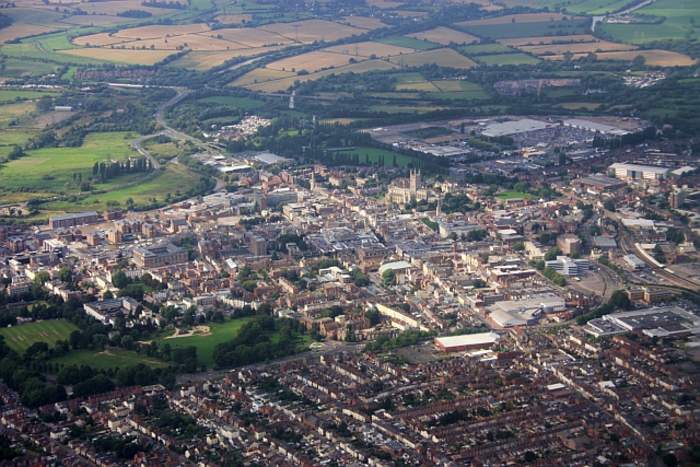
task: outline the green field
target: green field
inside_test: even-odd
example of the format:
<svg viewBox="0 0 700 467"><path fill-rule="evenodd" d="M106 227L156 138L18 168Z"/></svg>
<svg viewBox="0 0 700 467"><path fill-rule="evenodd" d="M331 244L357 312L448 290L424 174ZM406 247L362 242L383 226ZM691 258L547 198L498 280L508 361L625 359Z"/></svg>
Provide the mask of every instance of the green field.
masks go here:
<svg viewBox="0 0 700 467"><path fill-rule="evenodd" d="M499 43L492 43L488 44L480 44L463 46L458 49L463 53L469 56L474 56L491 54L506 53L512 52L515 50Z"/></svg>
<svg viewBox="0 0 700 467"><path fill-rule="evenodd" d="M103 370L134 366L140 363L156 368L167 367L166 363L160 360L136 353L137 352L120 349L110 349L103 351L82 350L69 352L67 355L50 360L54 363L67 366L72 365L80 366L85 365L99 370Z"/></svg>
<svg viewBox="0 0 700 467"><path fill-rule="evenodd" d="M615 40L637 44L663 40L700 40L700 2L693 0L657 0L656 2L637 11L638 14L653 16L660 19L659 24L603 24L599 26L601 31L610 36Z"/></svg>
<svg viewBox="0 0 700 467"><path fill-rule="evenodd" d="M22 100L33 99L37 99L44 96L51 95L51 93L44 92L40 91L26 90L10 90L4 89L0 91L0 104L8 103Z"/></svg>
<svg viewBox="0 0 700 467"><path fill-rule="evenodd" d="M63 193L75 191L75 187L71 185L73 173L81 173L86 180L92 173L92 168L95 162L113 159L123 159L134 153L129 146L129 142L135 135L124 132L112 132L110 133L93 133L87 136L81 147L44 148L28 151L27 155L19 159L7 163L0 167L0 198L7 193L20 191L31 192L46 192Z"/></svg>
<svg viewBox="0 0 700 467"><path fill-rule="evenodd" d="M630 0L583 0L585 1L570 4L565 7L568 12L577 14L602 15L615 12L621 10L625 7L630 4Z"/></svg>
<svg viewBox="0 0 700 467"><path fill-rule="evenodd" d="M555 22L551 21L511 24L485 24L468 26L461 29L481 37L487 37L496 39L522 37L553 35L586 34L589 30L589 20L564 20Z"/></svg>
<svg viewBox="0 0 700 467"><path fill-rule="evenodd" d="M418 50L425 50L437 48L442 46L438 44L428 41L405 36L395 36L382 39L378 41L385 44L392 45L400 47L412 48Z"/></svg>
<svg viewBox="0 0 700 467"><path fill-rule="evenodd" d="M213 355L215 347L219 344L227 342L234 338L242 327L247 323L251 321L252 317L243 317L229 320L223 323L214 323L209 325L211 335L198 335L186 337L170 338L164 336L156 340L159 344L167 343L173 348L189 347L193 346L197 348L197 357L200 362L209 366L213 366Z"/></svg>
<svg viewBox="0 0 700 467"><path fill-rule="evenodd" d="M74 324L62 319L50 320L28 323L8 328L0 328L0 336L3 336L6 344L12 349L20 354L24 353L33 343L40 342L46 342L49 346L53 346L57 341L64 340L68 340L71 333L78 329Z"/></svg>
<svg viewBox="0 0 700 467"><path fill-rule="evenodd" d="M185 193L195 185L201 177L184 166L179 164L168 164L166 168L145 180L142 175L137 175L131 179L131 183L126 183L121 187L116 186L116 183L112 184L112 188L106 188L102 185L98 185L97 188L104 189L105 193L94 193L77 200L52 202L42 205L42 209L63 211L104 210L109 204L124 207L127 200L131 198L137 207L152 203L154 199L158 202L164 202L168 193L173 197L179 196ZM126 177L119 177L120 183L130 180Z"/></svg>
<svg viewBox="0 0 700 467"><path fill-rule="evenodd" d="M390 151L382 149L365 147L358 147L339 150L329 152L329 157L337 163L353 164L356 163L360 165L373 165L382 164L389 167L398 167L417 166L419 162L417 159Z"/></svg>
<svg viewBox="0 0 700 467"><path fill-rule="evenodd" d="M476 60L480 63L486 65L533 65L539 63L540 60L530 55L522 53L507 53L505 54L483 55L476 57Z"/></svg>
<svg viewBox="0 0 700 467"><path fill-rule="evenodd" d="M496 198L503 200L526 199L531 199L534 197L530 194L525 192L513 191L506 191L496 195Z"/></svg>

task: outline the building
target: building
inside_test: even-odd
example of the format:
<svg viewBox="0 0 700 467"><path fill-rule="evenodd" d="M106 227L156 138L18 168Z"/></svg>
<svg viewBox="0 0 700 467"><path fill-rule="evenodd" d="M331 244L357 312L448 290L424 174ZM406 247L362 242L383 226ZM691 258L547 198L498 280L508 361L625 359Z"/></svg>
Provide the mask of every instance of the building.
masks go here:
<svg viewBox="0 0 700 467"><path fill-rule="evenodd" d="M185 250L170 243L135 248L133 251L133 260L136 265L143 268L154 268L167 266L182 263L188 261L188 255Z"/></svg>
<svg viewBox="0 0 700 467"><path fill-rule="evenodd" d="M592 320L584 327L584 331L596 337L640 331L647 336L664 338L683 337L700 333L700 317L691 312L677 306L667 306L663 307L655 307L639 310L611 314Z"/></svg>
<svg viewBox="0 0 700 467"><path fill-rule="evenodd" d="M49 224L52 229L68 228L83 225L98 223L101 220L96 211L88 211L86 212L75 213L49 217Z"/></svg>
<svg viewBox="0 0 700 467"><path fill-rule="evenodd" d="M609 173L618 179L628 181L636 181L657 182L667 177L669 170L668 168L626 163L614 163L608 167Z"/></svg>
<svg viewBox="0 0 700 467"><path fill-rule="evenodd" d="M545 267L551 268L560 274L567 276L580 276L590 269L590 264L588 260L582 259L573 259L567 256L557 256L556 260L546 261L545 263Z"/></svg>
<svg viewBox="0 0 700 467"><path fill-rule="evenodd" d="M625 186L623 181L600 174L595 174L580 178L574 181L575 184L590 192L596 193L609 192L617 190Z"/></svg>
<svg viewBox="0 0 700 467"><path fill-rule="evenodd" d="M473 350L490 348L500 340L500 336L493 332L481 333L435 338L434 343L437 349L444 352L459 352L469 350Z"/></svg>
<svg viewBox="0 0 700 467"><path fill-rule="evenodd" d="M132 312L136 311L139 305L137 301L129 297L124 297L115 299L92 302L83 305L85 313L91 316L104 324L115 324L116 320L115 318L120 315L125 316Z"/></svg>
<svg viewBox="0 0 700 467"><path fill-rule="evenodd" d="M581 240L576 235L572 234L566 234L558 237L557 240L557 245L563 254L569 256L576 256L580 254L581 246Z"/></svg>
<svg viewBox="0 0 700 467"><path fill-rule="evenodd" d="M263 237L257 236L252 236L249 242L249 249L250 253L254 256L265 256L267 253L267 246L266 241Z"/></svg>
<svg viewBox="0 0 700 467"><path fill-rule="evenodd" d="M504 328L508 327L529 325L536 323L543 314L560 312L566 310L566 304L564 299L554 294L542 294L536 296L523 298L518 300L497 301L492 305L486 308L489 312L489 319L496 325Z"/></svg>
<svg viewBox="0 0 700 467"><path fill-rule="evenodd" d="M633 254L630 254L623 256L623 260L629 269L635 271L641 270L645 268L646 264L640 258Z"/></svg>
<svg viewBox="0 0 700 467"><path fill-rule="evenodd" d="M401 205L407 204L411 202L428 200L429 196L429 191L422 186L421 174L419 170L411 170L409 174L408 184L405 179L399 180L396 184L392 184L388 189L387 198L390 202Z"/></svg>
<svg viewBox="0 0 700 467"><path fill-rule="evenodd" d="M680 188L674 187L672 191L670 192L669 197L669 203L672 209L680 209L685 202L686 198L686 191Z"/></svg>

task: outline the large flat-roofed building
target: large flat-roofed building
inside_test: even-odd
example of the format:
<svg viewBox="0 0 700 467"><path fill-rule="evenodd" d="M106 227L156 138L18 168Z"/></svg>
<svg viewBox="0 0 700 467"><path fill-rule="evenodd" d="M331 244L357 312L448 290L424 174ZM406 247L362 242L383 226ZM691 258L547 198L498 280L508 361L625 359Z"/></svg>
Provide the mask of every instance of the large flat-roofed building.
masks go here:
<svg viewBox="0 0 700 467"><path fill-rule="evenodd" d="M525 133L541 130L557 126L556 124L543 121L526 118L514 120L504 122L492 123L486 126L481 133L483 136L493 138L508 136L516 134Z"/></svg>
<svg viewBox="0 0 700 467"><path fill-rule="evenodd" d="M683 337L700 333L700 317L693 313L677 306L664 306L607 315L590 321L583 329L588 333L597 337L639 331L648 336L662 338Z"/></svg>
<svg viewBox="0 0 700 467"><path fill-rule="evenodd" d="M53 229L68 228L81 225L93 224L99 222L100 218L95 211L89 211L85 212L75 213L49 217L49 226Z"/></svg>
<svg viewBox="0 0 700 467"><path fill-rule="evenodd" d="M625 186L625 182L618 179L599 174L594 174L576 179L573 183L591 191L598 192L604 192L617 190Z"/></svg>
<svg viewBox="0 0 700 467"><path fill-rule="evenodd" d="M668 174L670 169L662 167L625 163L613 163L608 169L610 174L621 180L632 181L638 180L641 181L656 181L664 179Z"/></svg>
<svg viewBox="0 0 700 467"><path fill-rule="evenodd" d="M545 267L552 268L558 273L567 276L578 276L583 274L590 269L590 261L583 259L573 259L567 256L557 256L556 260L545 261Z"/></svg>
<svg viewBox="0 0 700 467"><path fill-rule="evenodd" d="M608 136L622 136L630 134L630 131L620 128L589 120L579 119L567 119L563 121L563 126L600 134Z"/></svg>
<svg viewBox="0 0 700 467"><path fill-rule="evenodd" d="M145 268L154 268L167 266L182 263L188 261L188 255L185 250L170 243L164 243L156 245L136 248L133 252L133 260L137 266Z"/></svg>
<svg viewBox="0 0 700 467"><path fill-rule="evenodd" d="M463 351L490 348L500 340L500 336L493 332L481 333L435 338L434 343L436 348L444 352L459 352Z"/></svg>
<svg viewBox="0 0 700 467"><path fill-rule="evenodd" d="M564 299L554 294L542 294L518 300L497 301L487 308L489 315L489 319L498 326L506 328L508 327L529 325L537 322L543 314L564 311L567 307Z"/></svg>

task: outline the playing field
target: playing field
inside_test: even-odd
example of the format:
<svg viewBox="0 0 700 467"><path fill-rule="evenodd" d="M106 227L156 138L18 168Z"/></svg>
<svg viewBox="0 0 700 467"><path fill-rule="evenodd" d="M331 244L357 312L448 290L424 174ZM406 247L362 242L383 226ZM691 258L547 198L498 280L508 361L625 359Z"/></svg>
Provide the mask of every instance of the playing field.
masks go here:
<svg viewBox="0 0 700 467"><path fill-rule="evenodd" d="M68 340L72 332L79 329L74 324L62 319L52 320L41 321L23 324L8 328L0 328L0 334L4 339L5 343L13 350L22 355L33 343L40 342L44 342L52 347L57 341L64 340Z"/></svg>
<svg viewBox="0 0 700 467"><path fill-rule="evenodd" d="M140 354L136 352L120 349L111 349L103 351L95 351L87 350L73 351L61 357L50 360L54 363L67 366L72 365L80 366L85 365L100 370L115 369L134 366L141 363L154 368L162 368L167 366L166 362Z"/></svg>
<svg viewBox="0 0 700 467"><path fill-rule="evenodd" d="M338 150L330 152L328 156L331 162L353 165L382 165L388 167L397 167L416 166L420 163L417 159L390 151L376 148L362 147Z"/></svg>
<svg viewBox="0 0 700 467"><path fill-rule="evenodd" d="M526 199L531 199L533 196L530 194L525 192L511 191L506 191L496 195L496 198L503 200Z"/></svg>
<svg viewBox="0 0 700 467"><path fill-rule="evenodd" d="M227 342L233 339L244 325L251 321L252 317L244 317L229 320L223 323L213 323L209 325L209 335L195 335L186 337L166 338L170 335L163 336L156 340L160 344L165 343L169 344L172 348L180 348L193 346L197 348L197 354L199 362L208 366L213 366L213 355L215 347L220 344Z"/></svg>

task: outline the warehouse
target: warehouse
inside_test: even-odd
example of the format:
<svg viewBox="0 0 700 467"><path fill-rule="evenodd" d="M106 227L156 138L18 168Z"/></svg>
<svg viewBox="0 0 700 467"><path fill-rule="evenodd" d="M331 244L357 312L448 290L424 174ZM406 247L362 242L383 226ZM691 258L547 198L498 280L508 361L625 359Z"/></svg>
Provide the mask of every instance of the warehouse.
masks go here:
<svg viewBox="0 0 700 467"><path fill-rule="evenodd" d="M459 352L469 350L483 349L490 348L500 340L500 336L493 332L481 333L435 338L434 343L437 349L444 352Z"/></svg>

